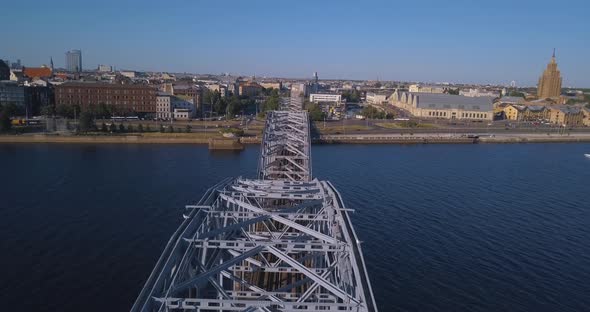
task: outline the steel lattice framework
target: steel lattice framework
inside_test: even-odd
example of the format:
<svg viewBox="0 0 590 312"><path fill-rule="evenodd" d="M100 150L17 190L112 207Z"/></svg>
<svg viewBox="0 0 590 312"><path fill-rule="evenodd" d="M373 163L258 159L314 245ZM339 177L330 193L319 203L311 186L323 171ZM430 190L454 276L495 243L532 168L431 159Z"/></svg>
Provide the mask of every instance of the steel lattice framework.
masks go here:
<svg viewBox="0 0 590 312"><path fill-rule="evenodd" d="M274 111L267 114L258 178L254 180L241 178L227 179L210 188L197 204L188 206L184 221L170 240L134 305L132 311L194 310L206 311L377 311L359 243L340 195L330 182L312 179L308 119L307 114L294 106L292 111ZM283 100L283 105L289 105L300 100Z"/></svg>

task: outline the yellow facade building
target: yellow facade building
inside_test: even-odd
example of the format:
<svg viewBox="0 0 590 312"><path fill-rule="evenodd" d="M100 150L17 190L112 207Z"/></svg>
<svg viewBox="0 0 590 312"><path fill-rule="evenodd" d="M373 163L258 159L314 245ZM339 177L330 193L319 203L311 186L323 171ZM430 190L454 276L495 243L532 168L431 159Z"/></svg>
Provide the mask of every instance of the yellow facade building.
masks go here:
<svg viewBox="0 0 590 312"><path fill-rule="evenodd" d="M531 106L526 106L526 108L524 112L523 120L530 121L546 120L549 119L549 110L547 107L538 105L529 105Z"/></svg>
<svg viewBox="0 0 590 312"><path fill-rule="evenodd" d="M560 125L575 126L579 126L583 125L584 115L580 107L570 106L558 106L550 108L549 117L551 123Z"/></svg>
<svg viewBox="0 0 590 312"><path fill-rule="evenodd" d="M552 98L557 98L561 95L562 78L556 62L555 55L555 49L553 55L550 62L540 78L539 77L538 90L537 94L539 99Z"/></svg>
<svg viewBox="0 0 590 312"><path fill-rule="evenodd" d="M584 114L583 121L583 125L586 126L590 126L590 108L583 108L582 110L583 116Z"/></svg>
<svg viewBox="0 0 590 312"><path fill-rule="evenodd" d="M503 109L504 113L506 119L516 121L520 121L524 119L524 114L526 107L523 105L518 105L512 104L514 105L508 105Z"/></svg>

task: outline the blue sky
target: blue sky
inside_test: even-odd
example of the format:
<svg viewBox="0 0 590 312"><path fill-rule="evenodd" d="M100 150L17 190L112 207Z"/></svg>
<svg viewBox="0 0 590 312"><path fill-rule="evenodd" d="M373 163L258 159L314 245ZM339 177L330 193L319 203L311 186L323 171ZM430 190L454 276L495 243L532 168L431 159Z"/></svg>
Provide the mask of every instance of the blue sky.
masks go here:
<svg viewBox="0 0 590 312"><path fill-rule="evenodd" d="M590 87L590 22L588 1L397 1L211 1L184 0L156 1L85 1L54 0L50 1L8 1L2 4L3 31L0 58L13 60L20 58L26 65L35 66L47 63L52 55L56 66L63 66L65 50L82 48L84 68L94 68L101 63L127 69L206 73L227 72L246 75L308 77L316 70L322 78L401 80L438 82L508 83L514 79L518 85L534 85L549 59L553 48L557 48L558 63L566 86Z"/></svg>

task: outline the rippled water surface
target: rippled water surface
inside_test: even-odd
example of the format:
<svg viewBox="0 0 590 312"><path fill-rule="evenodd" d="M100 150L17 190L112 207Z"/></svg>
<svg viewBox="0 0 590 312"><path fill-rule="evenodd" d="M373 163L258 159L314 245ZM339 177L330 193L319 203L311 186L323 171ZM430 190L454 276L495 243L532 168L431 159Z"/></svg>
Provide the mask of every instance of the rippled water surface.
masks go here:
<svg viewBox="0 0 590 312"><path fill-rule="evenodd" d="M351 216L362 245L378 306L383 311L590 311L590 161L582 156L590 151L590 144L530 144L526 145L367 145L313 146L313 168L315 177L331 180L342 194L347 205L357 211ZM3 310L26 311L124 311L130 308L167 241L182 219L182 206L199 199L206 189L224 177L240 175L252 177L255 171L259 149L253 145L241 153L211 153L202 146L140 145L0 145L0 249L0 294Z"/></svg>

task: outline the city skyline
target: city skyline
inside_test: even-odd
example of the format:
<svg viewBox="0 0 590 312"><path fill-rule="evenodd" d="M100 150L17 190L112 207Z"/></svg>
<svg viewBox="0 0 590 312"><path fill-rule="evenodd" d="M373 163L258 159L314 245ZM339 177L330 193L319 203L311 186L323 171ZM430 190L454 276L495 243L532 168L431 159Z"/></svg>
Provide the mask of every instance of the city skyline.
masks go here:
<svg viewBox="0 0 590 312"><path fill-rule="evenodd" d="M42 3L26 9L22 3L9 3L6 7L14 13L7 16L7 23L17 23L30 15L38 19L37 25L26 25L6 34L9 44L1 53L0 58L13 60L20 59L28 66L47 64L52 56L57 67L64 67L61 55L70 49L81 49L84 53L84 69L96 68L100 64L112 65L118 69L219 74L225 72L247 75L308 78L317 71L322 79L355 79L494 84L508 84L514 79L518 86L535 86L555 47L563 78L563 86L590 87L590 65L584 57L590 53L590 43L585 39L590 27L583 14L588 5L579 0L562 3L563 10L553 10L552 2L525 1L515 4L503 1L492 4L448 3L403 3L394 7L387 3L374 1L361 7L345 2L302 2L296 7L268 2L246 3L183 3L179 5L152 4L141 6L131 3L118 4L109 0L96 4L57 1L50 3ZM90 14L95 20L90 23Z"/></svg>

